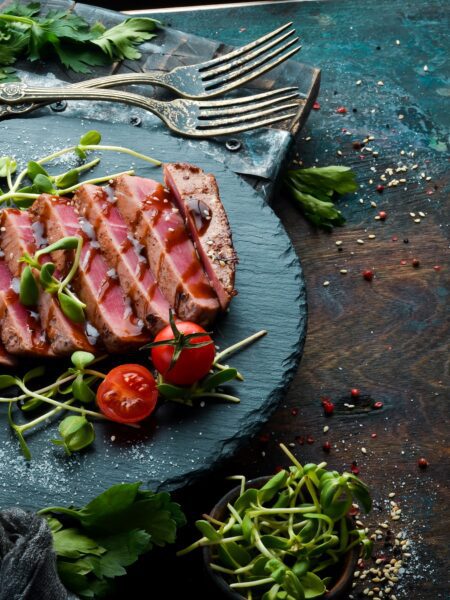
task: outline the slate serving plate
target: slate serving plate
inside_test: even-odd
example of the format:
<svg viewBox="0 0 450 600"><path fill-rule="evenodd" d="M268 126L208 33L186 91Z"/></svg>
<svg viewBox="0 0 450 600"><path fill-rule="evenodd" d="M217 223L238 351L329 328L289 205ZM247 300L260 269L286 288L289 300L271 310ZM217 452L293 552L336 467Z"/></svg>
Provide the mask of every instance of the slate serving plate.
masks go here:
<svg viewBox="0 0 450 600"><path fill-rule="evenodd" d="M33 457L29 464L21 457L17 441L6 425L6 406L1 406L0 449L0 507L17 504L33 510L51 503L82 504L116 482L141 480L154 489L173 490L208 472L220 461L231 455L246 438L255 434L279 403L296 369L302 351L306 325L306 306L304 281L298 259L281 223L260 195L238 176L194 147L162 130L137 129L125 124L85 120L76 116L54 114L49 116L13 120L1 124L1 154L11 153L23 162L76 142L83 133L91 129L99 129L106 144L126 145L164 161L191 161L216 176L223 201L230 219L235 245L240 259L236 284L239 294L233 301L230 312L215 325L215 341L223 348L261 329L268 329L268 336L229 360L247 379L231 389L242 398L241 404L233 405L208 402L205 407L189 408L173 404L162 405L150 421L139 431L108 423L96 423L97 438L94 447L83 454L68 458L48 441L56 434L56 423L30 435L29 442ZM161 170L141 162L135 163L129 156L105 153L101 164L94 173L118 172L135 166L138 174L161 180ZM55 167L55 172L68 169L69 159L64 159L64 166Z"/></svg>

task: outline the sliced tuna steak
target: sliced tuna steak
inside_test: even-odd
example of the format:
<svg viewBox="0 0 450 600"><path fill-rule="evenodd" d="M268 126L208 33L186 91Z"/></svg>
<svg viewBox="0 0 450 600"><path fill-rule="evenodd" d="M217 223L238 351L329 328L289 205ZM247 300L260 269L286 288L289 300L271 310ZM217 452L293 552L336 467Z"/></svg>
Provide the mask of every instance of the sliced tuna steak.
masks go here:
<svg viewBox="0 0 450 600"><path fill-rule="evenodd" d="M185 220L203 264L205 270L217 294L222 310L227 308L232 298L236 293L234 286L237 258L232 242L232 237L228 219L220 198L216 181L213 175L205 173L201 168L185 163L170 163L164 165L164 178L166 186L171 190L182 215Z"/></svg>
<svg viewBox="0 0 450 600"><path fill-rule="evenodd" d="M158 287L154 276L149 267L147 259L141 252L144 248L133 236L115 204L112 188L102 188L92 185L84 185L78 189L73 199L80 216L85 217L93 227L101 249L110 267L116 270L122 289L131 299L137 315L140 319L144 320L149 330L154 335L168 323L170 306Z"/></svg>
<svg viewBox="0 0 450 600"><path fill-rule="evenodd" d="M24 253L33 255L39 247L47 245L47 241L44 237L42 224L38 222L33 223L28 212L11 209L5 209L1 215L1 224L5 229L1 237L1 247L5 254L5 261L13 276L19 278L25 264L18 261ZM61 310L57 298L47 293L41 292L39 297L38 310L42 329L46 331L47 338L55 355L66 355L78 350L95 352L95 347L88 341L83 325L74 323L67 318ZM49 257L44 255L42 262L48 261Z"/></svg>
<svg viewBox="0 0 450 600"><path fill-rule="evenodd" d="M7 366L11 367L16 365L17 364L17 360L11 355L7 352L4 346L0 343L0 365L3 366Z"/></svg>
<svg viewBox="0 0 450 600"><path fill-rule="evenodd" d="M191 320L203 325L209 324L214 320L219 308L217 297L204 271L179 211L174 205L168 191L160 184L151 180L133 176L124 175L114 180L112 185L119 209L129 227L141 244L145 245L149 263L160 289L177 314L183 319Z"/></svg>
<svg viewBox="0 0 450 600"><path fill-rule="evenodd" d="M6 351L12 354L22 355L49 356L54 355L46 340L46 336L40 325L39 314L28 309L20 303L18 294L19 286L19 279L13 278L3 258L0 258L0 306L1 338Z"/></svg>
<svg viewBox="0 0 450 600"><path fill-rule="evenodd" d="M117 280L117 272L110 268L101 252L92 227L88 221L79 218L71 200L43 194L35 202L30 210L34 219L44 224L48 241L52 243L66 236L81 236L84 241L79 268L73 282L75 290L86 306L86 313L89 319L98 332L107 349L112 352L119 352L130 346L139 346L149 339L149 335L143 333L144 322L135 316L128 298L126 298ZM70 252L57 251L52 257L57 267L62 273L66 273L71 266Z"/></svg>

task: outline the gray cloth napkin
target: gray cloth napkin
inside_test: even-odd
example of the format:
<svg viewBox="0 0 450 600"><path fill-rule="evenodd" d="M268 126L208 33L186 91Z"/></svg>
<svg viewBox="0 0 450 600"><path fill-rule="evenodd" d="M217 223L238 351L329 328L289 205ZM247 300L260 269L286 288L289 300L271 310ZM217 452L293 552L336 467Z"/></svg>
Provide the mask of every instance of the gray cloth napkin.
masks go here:
<svg viewBox="0 0 450 600"><path fill-rule="evenodd" d="M56 557L52 547L52 535L48 525L45 520L37 515L18 508L13 508L0 512L0 600L76 600L74 596L69 595L60 581L56 569Z"/></svg>

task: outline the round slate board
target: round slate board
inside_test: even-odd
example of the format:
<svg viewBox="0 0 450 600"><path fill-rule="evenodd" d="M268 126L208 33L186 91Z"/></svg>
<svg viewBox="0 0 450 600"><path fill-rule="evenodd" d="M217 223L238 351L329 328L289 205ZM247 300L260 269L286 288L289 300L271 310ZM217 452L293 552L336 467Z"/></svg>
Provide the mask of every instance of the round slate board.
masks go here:
<svg viewBox="0 0 450 600"><path fill-rule="evenodd" d="M28 438L33 458L29 464L21 457L17 441L6 424L6 405L0 408L4 425L0 429L0 508L17 504L32 510L50 504L72 503L80 506L111 485L120 482L141 480L153 489L173 490L208 472L220 461L231 455L244 440L258 431L282 398L296 370L302 349L306 330L306 306L304 281L298 259L281 223L267 204L242 179L189 145L185 140L120 124L107 124L55 116L10 121L2 126L2 154L10 153L25 161L74 143L89 129L100 129L105 144L125 145L165 161L189 161L216 175L222 199L228 214L239 259L236 286L240 294L232 302L230 311L215 326L215 341L222 349L261 329L268 329L268 335L229 360L245 377L245 381L229 388L242 399L240 405L209 402L204 407L190 408L174 404L161 405L152 419L139 431L108 423L96 423L97 438L93 447L82 454L69 457L48 441L56 435L56 424L31 433ZM161 179L161 170L123 155L105 153L100 166L95 173L116 172L128 169L134 164L139 175ZM55 172L66 171L72 158L64 158L64 166L55 167Z"/></svg>

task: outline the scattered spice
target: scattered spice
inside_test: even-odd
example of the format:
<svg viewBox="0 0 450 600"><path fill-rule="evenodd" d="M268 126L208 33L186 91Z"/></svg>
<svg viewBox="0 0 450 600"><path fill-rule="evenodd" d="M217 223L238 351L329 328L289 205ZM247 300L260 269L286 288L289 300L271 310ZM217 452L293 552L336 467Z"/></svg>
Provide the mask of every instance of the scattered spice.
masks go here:
<svg viewBox="0 0 450 600"><path fill-rule="evenodd" d="M347 108L343 106L336 108L336 113L341 114L346 114L347 112Z"/></svg>
<svg viewBox="0 0 450 600"><path fill-rule="evenodd" d="M378 193L382 193L384 190L385 189L383 185L380 184L376 186L376 190Z"/></svg>
<svg viewBox="0 0 450 600"><path fill-rule="evenodd" d="M414 268L418 268L420 266L420 262L419 259L415 258L412 261L412 265Z"/></svg>
<svg viewBox="0 0 450 600"><path fill-rule="evenodd" d="M363 278L367 281L372 281L374 276L374 272L372 270L368 269L365 269L362 274Z"/></svg>
<svg viewBox="0 0 450 600"><path fill-rule="evenodd" d="M319 102L315 101L312 108L315 110L320 110L321 106L320 106Z"/></svg>
<svg viewBox="0 0 450 600"><path fill-rule="evenodd" d="M329 441L325 441L327 442L324 442L323 447L322 445L324 451L326 452L330 452L331 450L331 445Z"/></svg>
<svg viewBox="0 0 450 600"><path fill-rule="evenodd" d="M332 415L336 406L334 404L329 398L325 397L321 399L321 401L324 412L325 415L328 416Z"/></svg>
<svg viewBox="0 0 450 600"><path fill-rule="evenodd" d="M380 401L376 401L373 405L373 408L376 409L381 409L384 405L384 403Z"/></svg>
<svg viewBox="0 0 450 600"><path fill-rule="evenodd" d="M350 392L351 397L356 398L358 398L360 395L360 390L356 388L352 388Z"/></svg>
<svg viewBox="0 0 450 600"><path fill-rule="evenodd" d="M379 211L378 216L379 214L380 220L386 220L387 216L387 213L384 211Z"/></svg>
<svg viewBox="0 0 450 600"><path fill-rule="evenodd" d="M421 469L425 469L427 468L429 464L427 459L423 457L420 457L418 461L418 465Z"/></svg>

